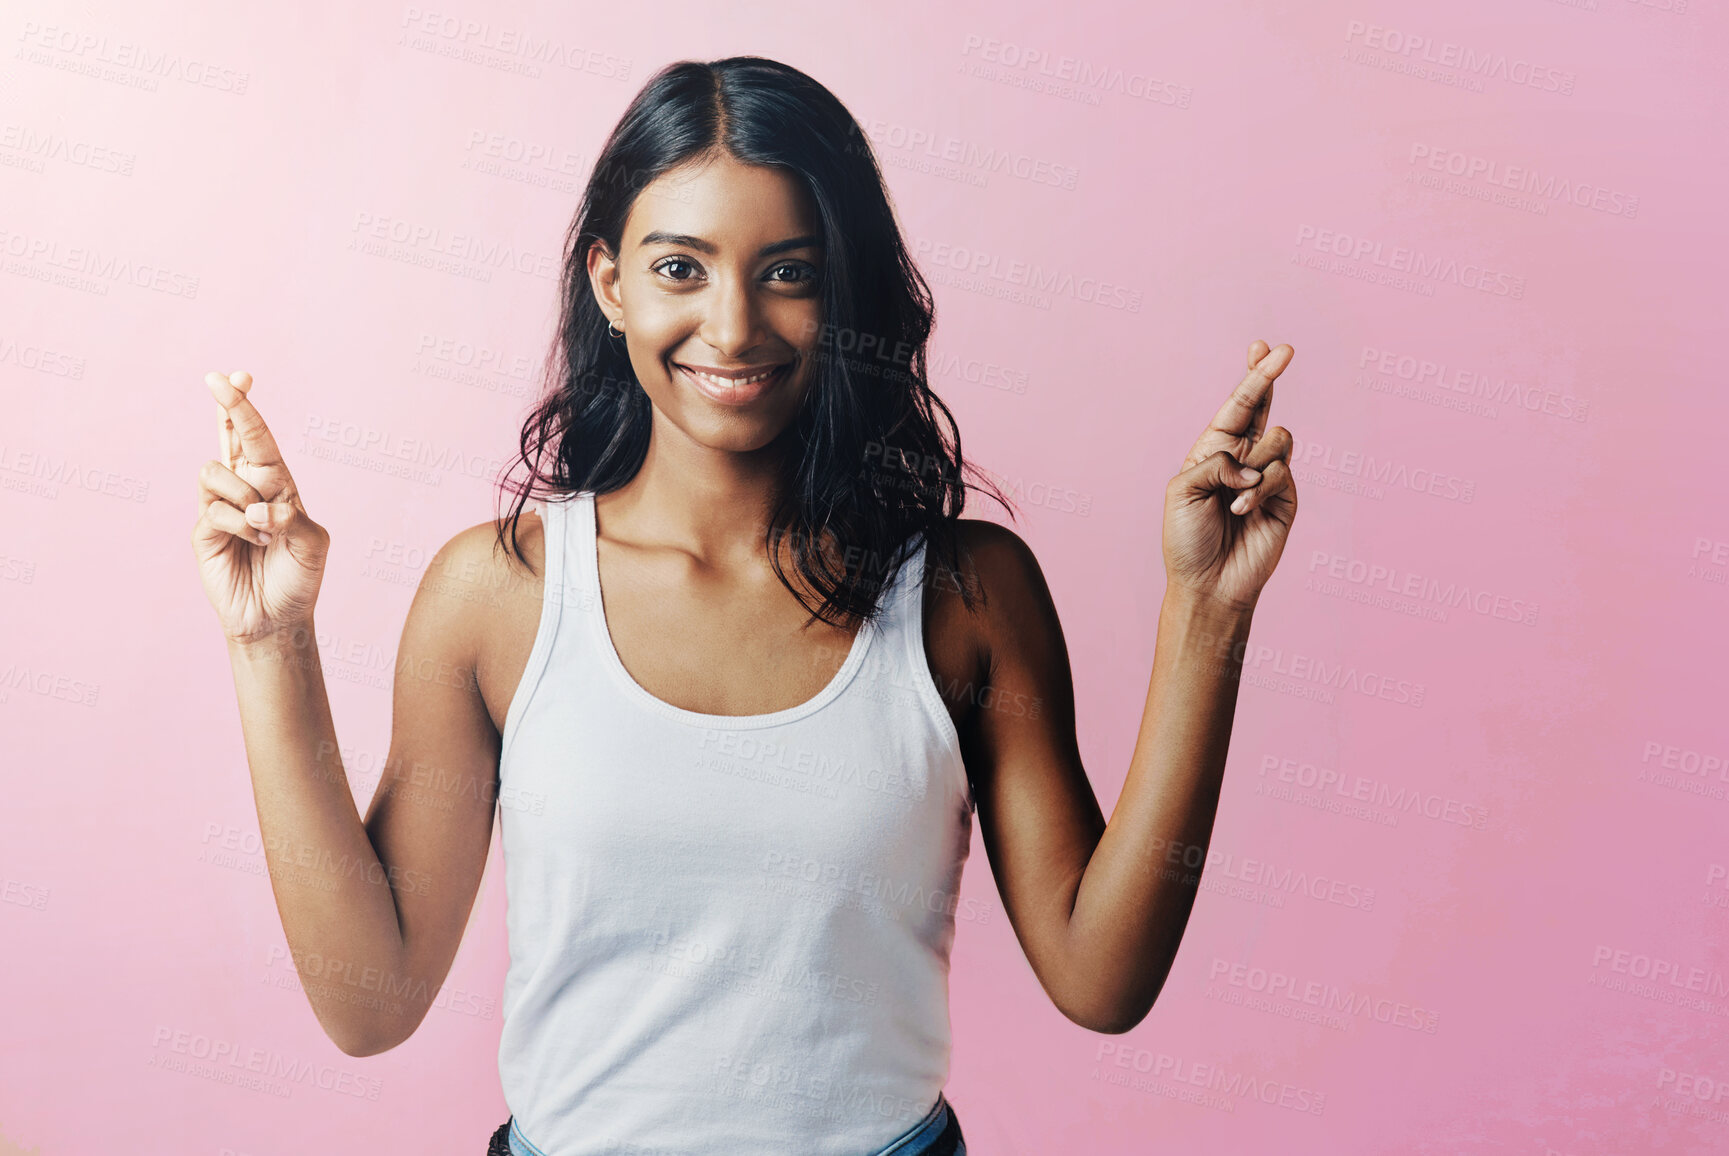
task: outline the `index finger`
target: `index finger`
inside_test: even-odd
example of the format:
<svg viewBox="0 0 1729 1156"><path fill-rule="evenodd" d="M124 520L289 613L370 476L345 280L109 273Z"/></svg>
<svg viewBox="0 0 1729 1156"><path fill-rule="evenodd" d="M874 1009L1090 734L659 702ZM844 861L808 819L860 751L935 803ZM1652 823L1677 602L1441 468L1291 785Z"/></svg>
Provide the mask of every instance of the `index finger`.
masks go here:
<svg viewBox="0 0 1729 1156"><path fill-rule="evenodd" d="M266 424L246 393L231 383L227 375L212 371L204 379L208 388L230 416L247 462L257 466L283 466L279 448Z"/></svg>
<svg viewBox="0 0 1729 1156"><path fill-rule="evenodd" d="M1271 350L1249 369L1245 376L1209 423L1209 431L1252 440L1258 439L1264 427L1270 405L1273 381L1289 363L1295 351L1289 344L1281 344Z"/></svg>

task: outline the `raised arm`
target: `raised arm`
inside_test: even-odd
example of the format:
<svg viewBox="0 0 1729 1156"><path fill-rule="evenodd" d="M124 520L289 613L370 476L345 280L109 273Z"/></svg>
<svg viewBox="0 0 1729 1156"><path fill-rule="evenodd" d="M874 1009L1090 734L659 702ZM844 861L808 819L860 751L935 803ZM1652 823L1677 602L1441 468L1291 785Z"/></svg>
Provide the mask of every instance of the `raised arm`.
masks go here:
<svg viewBox="0 0 1729 1156"><path fill-rule="evenodd" d="M989 597L980 621L991 702L1039 702L1039 711L976 709L962 735L963 755L976 787L981 832L1007 913L1035 974L1060 1011L1079 1025L1104 1033L1128 1032L1147 1015L1168 975L1193 907L1216 812L1236 701L1240 660L1259 592L1276 565L1297 506L1287 461L1292 439L1282 427L1264 430L1274 379L1290 361L1289 345L1270 351L1259 341L1250 347L1250 371L1203 434L1166 490L1164 549L1168 577L1142 721L1123 789L1107 824L1078 756L1071 670L1055 606L1036 560L1023 541L1007 528L977 522L968 552Z"/></svg>
<svg viewBox="0 0 1729 1156"><path fill-rule="evenodd" d="M499 602L501 563L491 558L492 526L462 532L434 557L407 616L397 660L392 740L385 768L364 824L353 800L330 710L312 616L330 536L308 517L274 440L252 403L218 374L209 386L231 415L243 450L235 466L209 460L200 473L200 517L192 537L204 584L227 640L263 844L277 907L304 992L327 1035L347 1055L369 1056L403 1042L422 1021L450 967L474 900L489 846L499 737L479 693L475 671L486 608Z"/></svg>

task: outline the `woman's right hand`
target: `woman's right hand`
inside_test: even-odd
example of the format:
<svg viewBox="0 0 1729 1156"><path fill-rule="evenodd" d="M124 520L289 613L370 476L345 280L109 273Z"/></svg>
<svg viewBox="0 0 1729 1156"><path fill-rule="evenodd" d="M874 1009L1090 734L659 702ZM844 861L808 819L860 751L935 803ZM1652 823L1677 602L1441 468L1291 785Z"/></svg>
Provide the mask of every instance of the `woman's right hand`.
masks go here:
<svg viewBox="0 0 1729 1156"><path fill-rule="evenodd" d="M218 404L228 411L240 447L235 469L213 458L204 464L199 475L199 517L191 536L206 594L229 641L244 644L266 640L282 630L310 625L329 547L329 532L309 518L273 436L251 401L221 373L211 372L204 380Z"/></svg>

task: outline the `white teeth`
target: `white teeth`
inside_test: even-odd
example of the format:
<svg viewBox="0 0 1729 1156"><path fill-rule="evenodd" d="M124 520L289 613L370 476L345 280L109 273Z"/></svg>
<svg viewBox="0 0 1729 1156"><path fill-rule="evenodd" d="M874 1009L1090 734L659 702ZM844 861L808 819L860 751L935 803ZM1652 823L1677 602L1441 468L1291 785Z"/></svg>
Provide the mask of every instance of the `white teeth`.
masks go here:
<svg viewBox="0 0 1729 1156"><path fill-rule="evenodd" d="M741 379L721 378L695 370L689 367L683 367L689 373L705 381L722 388L732 388L761 381L766 379L778 371L778 367L750 377Z"/></svg>

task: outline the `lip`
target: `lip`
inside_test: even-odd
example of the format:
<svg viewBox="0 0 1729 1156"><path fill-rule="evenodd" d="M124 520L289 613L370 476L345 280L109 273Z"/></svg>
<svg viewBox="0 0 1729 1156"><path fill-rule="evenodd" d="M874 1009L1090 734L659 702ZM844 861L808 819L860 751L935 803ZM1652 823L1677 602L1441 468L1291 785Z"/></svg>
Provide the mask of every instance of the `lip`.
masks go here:
<svg viewBox="0 0 1729 1156"><path fill-rule="evenodd" d="M770 377L745 385L724 386L709 380L699 374L707 373L724 378L745 378L772 368L768 365L732 370L723 370L711 367L689 366L674 362L674 366L686 381L711 400L724 405L741 406L753 402L784 379L792 363L788 362L772 366L773 371Z"/></svg>

